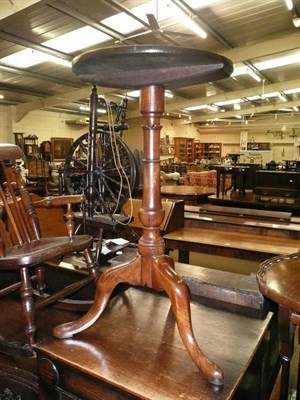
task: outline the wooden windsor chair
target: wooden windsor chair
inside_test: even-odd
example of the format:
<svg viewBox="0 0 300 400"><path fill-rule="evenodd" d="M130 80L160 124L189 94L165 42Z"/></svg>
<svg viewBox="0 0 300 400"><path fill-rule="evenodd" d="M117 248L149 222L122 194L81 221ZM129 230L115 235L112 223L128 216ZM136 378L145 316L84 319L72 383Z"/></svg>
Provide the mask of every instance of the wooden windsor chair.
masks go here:
<svg viewBox="0 0 300 400"><path fill-rule="evenodd" d="M99 275L98 264L94 262L90 248L94 238L89 235L74 235L74 216L72 208L75 204L80 204L84 201L84 197L80 195L49 197L44 198L34 203L22 176L17 162L22 156L22 151L18 146L11 144L0 144L0 175L1 179L0 190L0 206L1 210L0 231L0 270L8 273L19 272L19 282L15 282L5 287L1 281L0 297L19 291L25 325L25 331L29 342L26 346L30 349L34 343L36 330L35 319L35 310L62 300L98 279ZM64 254L83 251L89 274L82 279L76 281L50 294L45 294L45 273L44 262L55 260ZM51 208L66 206L66 236L42 237L40 224L36 212L36 208L41 207ZM5 161L9 161L12 167L8 167ZM35 297L35 287L38 295Z"/></svg>

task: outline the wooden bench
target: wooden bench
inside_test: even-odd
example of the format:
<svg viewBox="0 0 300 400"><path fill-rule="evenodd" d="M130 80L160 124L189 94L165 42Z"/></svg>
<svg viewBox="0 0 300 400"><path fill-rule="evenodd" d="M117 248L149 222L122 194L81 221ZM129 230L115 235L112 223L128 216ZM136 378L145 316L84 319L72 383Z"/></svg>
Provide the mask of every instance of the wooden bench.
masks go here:
<svg viewBox="0 0 300 400"><path fill-rule="evenodd" d="M295 253L299 251L300 241L296 239L277 237L272 237L267 235L253 234L242 232L235 232L227 230L215 230L203 228L184 227L164 235L165 244L166 250L179 250L178 262L189 263L189 253L192 252L212 254L221 256L252 260L253 261L263 261L275 255L282 255Z"/></svg>
<svg viewBox="0 0 300 400"><path fill-rule="evenodd" d="M292 216L291 212L274 211L255 209L251 209L234 207L218 206L209 204L205 204L199 208L199 213L208 213L220 215L239 216L243 216L243 217L259 219L271 221L290 221Z"/></svg>
<svg viewBox="0 0 300 400"><path fill-rule="evenodd" d="M178 275L181 276L188 286L192 300L210 307L256 318L264 318L267 312L273 308L272 304L261 294L258 287L255 274L247 275L197 266L175 262L175 269Z"/></svg>

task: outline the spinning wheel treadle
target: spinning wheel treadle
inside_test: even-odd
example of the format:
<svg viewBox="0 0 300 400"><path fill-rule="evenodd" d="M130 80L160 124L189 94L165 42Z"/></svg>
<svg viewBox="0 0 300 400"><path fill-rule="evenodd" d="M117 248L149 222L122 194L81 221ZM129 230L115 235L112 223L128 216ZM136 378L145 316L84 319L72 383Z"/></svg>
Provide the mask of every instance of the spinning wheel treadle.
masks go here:
<svg viewBox="0 0 300 400"><path fill-rule="evenodd" d="M57 326L54 330L54 335L61 338L69 337L91 326L103 312L113 290L118 283L125 282L134 285L141 285L158 290L163 288L170 299L180 335L185 346L192 359L209 382L218 385L222 385L224 380L222 370L205 356L200 349L194 337L191 323L189 291L186 285L173 269L174 261L165 254L164 242L160 234L159 228L164 216L160 195L159 179L160 173L160 119L164 111L164 88L173 88L187 86L227 77L232 71L232 66L229 60L218 55L194 49L165 46L124 46L102 49L89 52L75 58L73 64L73 71L82 79L91 83L109 87L128 88L141 88L140 103L140 110L144 120L143 130L144 136L144 182L142 206L138 213L144 229L138 244L138 251L136 257L128 263L108 270L102 274L98 281L94 302L88 313L78 320Z"/></svg>

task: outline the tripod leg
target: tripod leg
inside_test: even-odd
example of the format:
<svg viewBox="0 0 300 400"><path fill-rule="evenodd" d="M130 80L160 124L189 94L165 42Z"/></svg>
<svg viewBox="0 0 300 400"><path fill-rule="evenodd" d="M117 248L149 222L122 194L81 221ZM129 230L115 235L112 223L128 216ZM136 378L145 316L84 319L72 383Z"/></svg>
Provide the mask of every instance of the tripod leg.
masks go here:
<svg viewBox="0 0 300 400"><path fill-rule="evenodd" d="M69 338L91 326L100 316L104 310L114 289L119 283L126 282L130 284L137 285L141 283L141 276L140 257L138 256L131 261L131 262L107 269L100 277L97 283L94 301L89 311L78 320L62 324L54 328L53 335L58 338Z"/></svg>
<svg viewBox="0 0 300 400"><path fill-rule="evenodd" d="M171 302L173 311L181 338L190 356L204 376L208 379L210 383L217 385L223 385L224 379L222 370L217 365L213 363L203 354L196 341L192 328L190 308L190 298L187 286L183 280L177 275L164 256L153 258L153 271L155 286L165 290Z"/></svg>

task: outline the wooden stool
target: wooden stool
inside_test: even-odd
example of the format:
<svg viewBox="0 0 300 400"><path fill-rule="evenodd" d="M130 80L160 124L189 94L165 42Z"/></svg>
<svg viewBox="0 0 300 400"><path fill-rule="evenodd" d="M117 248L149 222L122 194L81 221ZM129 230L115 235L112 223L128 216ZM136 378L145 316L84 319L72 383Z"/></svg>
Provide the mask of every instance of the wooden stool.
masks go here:
<svg viewBox="0 0 300 400"><path fill-rule="evenodd" d="M280 353L282 368L281 377L280 400L288 400L290 369L290 362L293 354L295 327L300 325L300 253L296 253L288 256L274 257L262 263L257 275L257 280L261 293L279 305L278 314L278 321L281 346ZM299 363L298 365L297 400L300 400L300 382ZM300 338L298 335L298 342L300 345Z"/></svg>
<svg viewBox="0 0 300 400"><path fill-rule="evenodd" d="M164 111L164 92L166 87L171 89L211 81L229 76L232 71L232 64L226 59L218 55L194 49L166 46L119 46L88 52L75 58L72 70L83 80L98 85L119 88L141 88L140 103L140 110L144 120L143 130L144 134L144 179L142 204L139 215L143 228L143 233L138 243L138 251L136 256L131 262L109 269L101 275L97 285L95 299L90 311L79 320L61 325L54 329L54 335L60 338L67 338L91 326L103 312L113 290L118 283L125 282L134 285L140 285L159 290L164 289L170 299L181 338L190 356L209 382L218 385L223 385L223 373L219 367L207 359L198 346L193 333L191 322L189 293L186 285L174 270L174 261L165 254L164 241L160 234L160 226L164 217L160 194L160 132L161 128L160 119ZM89 121L96 121L96 105L94 101L92 115Z"/></svg>

